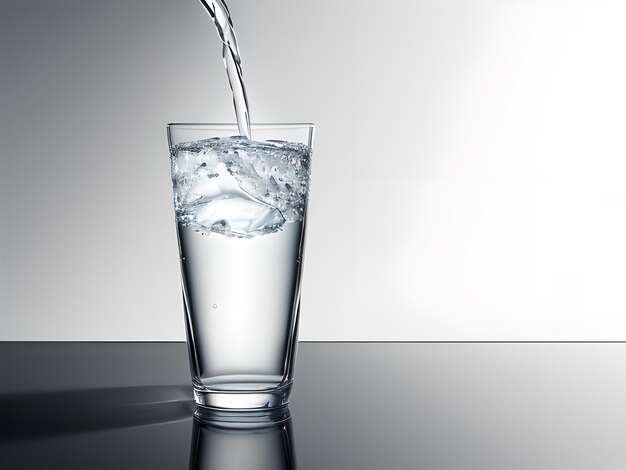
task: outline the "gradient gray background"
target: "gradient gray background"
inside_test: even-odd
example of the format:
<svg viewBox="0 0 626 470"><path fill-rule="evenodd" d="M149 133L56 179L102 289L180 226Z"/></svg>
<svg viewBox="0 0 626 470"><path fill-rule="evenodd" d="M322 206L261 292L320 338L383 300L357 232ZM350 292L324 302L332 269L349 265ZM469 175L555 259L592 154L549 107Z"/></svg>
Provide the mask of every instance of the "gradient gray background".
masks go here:
<svg viewBox="0 0 626 470"><path fill-rule="evenodd" d="M229 1L242 52L253 122L314 121L317 125L301 329L302 340L566 340L626 339L624 286L626 282L626 145L623 136L626 120L625 7L620 1L399 1L383 5L373 1ZM0 340L179 340L184 338L165 126L171 121L234 121L216 33L196 0L1 1L0 17Z"/></svg>

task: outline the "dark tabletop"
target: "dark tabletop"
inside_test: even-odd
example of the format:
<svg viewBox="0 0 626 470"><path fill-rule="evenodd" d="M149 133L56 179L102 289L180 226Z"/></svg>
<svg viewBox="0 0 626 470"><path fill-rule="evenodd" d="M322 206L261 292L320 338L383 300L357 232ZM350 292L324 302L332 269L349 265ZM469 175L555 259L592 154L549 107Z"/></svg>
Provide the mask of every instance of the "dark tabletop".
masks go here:
<svg viewBox="0 0 626 470"><path fill-rule="evenodd" d="M291 417L268 427L236 429L231 426L220 427L195 420L185 343L0 343L0 470L39 469L176 469L265 470L282 468L315 469L528 469L626 469L626 343L299 343L294 390L290 406Z"/></svg>

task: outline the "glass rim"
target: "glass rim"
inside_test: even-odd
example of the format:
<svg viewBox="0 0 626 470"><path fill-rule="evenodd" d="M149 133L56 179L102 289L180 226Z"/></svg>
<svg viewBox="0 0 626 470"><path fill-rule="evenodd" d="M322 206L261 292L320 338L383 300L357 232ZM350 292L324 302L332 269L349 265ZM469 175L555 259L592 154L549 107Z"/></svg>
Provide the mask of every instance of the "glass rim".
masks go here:
<svg viewBox="0 0 626 470"><path fill-rule="evenodd" d="M237 123L196 123L174 122L166 124L168 128L185 129L185 128L192 129L196 129L206 127L225 129L238 129ZM306 122L302 123L251 123L250 126L252 130L257 129L257 130L268 129L278 129L315 128L315 124Z"/></svg>

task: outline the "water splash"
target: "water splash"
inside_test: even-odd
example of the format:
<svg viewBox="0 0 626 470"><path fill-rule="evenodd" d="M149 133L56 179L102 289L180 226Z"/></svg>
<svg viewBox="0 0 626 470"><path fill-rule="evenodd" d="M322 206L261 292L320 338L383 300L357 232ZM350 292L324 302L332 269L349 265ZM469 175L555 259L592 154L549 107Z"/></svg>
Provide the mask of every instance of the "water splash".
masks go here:
<svg viewBox="0 0 626 470"><path fill-rule="evenodd" d="M201 233L215 232L232 237L249 238L281 231L286 223L303 222L310 180L310 147L300 143L277 141L256 142L242 137L214 138L201 141L181 143L171 148L172 162L172 176L176 213L179 224L192 227Z"/></svg>

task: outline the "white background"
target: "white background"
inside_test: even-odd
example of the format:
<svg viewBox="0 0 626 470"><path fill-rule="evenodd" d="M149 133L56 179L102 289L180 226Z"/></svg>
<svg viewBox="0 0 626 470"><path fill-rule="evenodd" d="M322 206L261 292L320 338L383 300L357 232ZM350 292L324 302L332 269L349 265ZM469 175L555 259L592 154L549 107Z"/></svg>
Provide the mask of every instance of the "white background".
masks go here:
<svg viewBox="0 0 626 470"><path fill-rule="evenodd" d="M240 45L253 122L315 122L317 127L300 337L305 340L626 340L626 226L626 3L606 0L354 1L230 0L230 6ZM14 2L1 0L0 23L0 340L184 340L165 124L174 121L234 121L215 30L197 0Z"/></svg>

